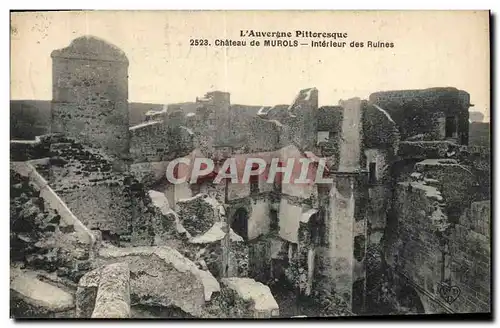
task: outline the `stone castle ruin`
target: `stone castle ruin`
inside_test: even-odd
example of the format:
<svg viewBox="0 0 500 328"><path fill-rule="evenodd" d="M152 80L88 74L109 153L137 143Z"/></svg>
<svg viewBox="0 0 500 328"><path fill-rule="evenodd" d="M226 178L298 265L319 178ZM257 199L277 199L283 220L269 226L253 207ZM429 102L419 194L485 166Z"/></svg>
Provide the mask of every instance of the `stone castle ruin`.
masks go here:
<svg viewBox="0 0 500 328"><path fill-rule="evenodd" d="M122 50L96 37L78 37L67 48L53 51L53 97L51 107L51 133L39 136L34 140L11 140L11 315L17 317L124 318L249 318L342 316L376 314L451 313L490 312L490 171L489 148L469 146L469 93L453 88L375 92L366 100L355 98L341 101L335 106L318 107L319 90L312 88L301 90L291 104L254 108L230 103L230 93L214 91L196 99L189 114L176 104L147 114L143 122L129 126L128 89L128 60ZM169 162L181 158L209 157L219 163L230 156L240 162L257 155L269 164L274 157L285 163L292 158L327 159L326 174L334 183L301 185L282 183L268 184L261 175L247 183L213 183L214 173L200 177L196 184L171 184L164 175Z"/></svg>

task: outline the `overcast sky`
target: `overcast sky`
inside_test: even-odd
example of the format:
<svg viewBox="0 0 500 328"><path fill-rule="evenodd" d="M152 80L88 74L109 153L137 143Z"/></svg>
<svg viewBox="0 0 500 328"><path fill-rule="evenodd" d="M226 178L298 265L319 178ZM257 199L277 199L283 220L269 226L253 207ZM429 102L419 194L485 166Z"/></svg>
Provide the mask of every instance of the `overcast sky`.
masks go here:
<svg viewBox="0 0 500 328"><path fill-rule="evenodd" d="M209 91L226 90L231 93L231 102L252 105L271 105L291 102L301 88L318 87L320 105L334 105L341 99L352 97L366 98L374 91L451 86L470 92L475 111L482 111L489 120L489 51L488 12L285 12L73 12L13 13L11 19L11 99L51 99L51 50L68 46L73 39L83 35L94 35L120 47L129 59L129 102L169 103L191 101ZM286 48L257 48L189 47L190 38L208 39L212 43L217 39L239 39L240 30L251 30L260 31L287 31L304 30L348 33L347 43L361 40L365 45L364 49L344 48L312 48L308 47ZM385 41L394 43L394 49L366 48L367 41Z"/></svg>

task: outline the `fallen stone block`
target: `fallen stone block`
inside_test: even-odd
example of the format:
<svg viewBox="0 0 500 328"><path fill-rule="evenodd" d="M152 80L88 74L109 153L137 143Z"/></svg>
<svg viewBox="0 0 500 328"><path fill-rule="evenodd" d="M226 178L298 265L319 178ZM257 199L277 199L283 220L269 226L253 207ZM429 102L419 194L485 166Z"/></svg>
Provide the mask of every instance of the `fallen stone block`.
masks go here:
<svg viewBox="0 0 500 328"><path fill-rule="evenodd" d="M236 295L243 300L247 302L251 302L252 304L251 309L253 318L270 318L279 316L279 308L277 303L273 296L269 287L250 278L225 278L220 281L224 288L228 288L236 292Z"/></svg>
<svg viewBox="0 0 500 328"><path fill-rule="evenodd" d="M100 261L105 264L116 262L127 262L130 268L132 304L167 307L174 306L194 316L201 316L206 302L211 299L212 294L220 290L220 285L210 272L201 270L192 261L185 257L176 250L167 246L152 247L148 246L141 247L121 248L112 247L100 249Z"/></svg>
<svg viewBox="0 0 500 328"><path fill-rule="evenodd" d="M17 268L13 268L10 272L11 276L10 280L11 302L11 311L16 318L43 317L48 317L61 316L59 314L67 318L73 317L72 312L74 308L74 300L71 294L53 285L37 279L35 272L23 271Z"/></svg>
<svg viewBox="0 0 500 328"><path fill-rule="evenodd" d="M101 276L102 267L89 272L82 277L79 281L75 297L76 305L76 318L90 318L94 310L97 293Z"/></svg>
<svg viewBox="0 0 500 328"><path fill-rule="evenodd" d="M107 266L102 269L94 309L91 318L130 318L130 273L128 263L116 263Z"/></svg>

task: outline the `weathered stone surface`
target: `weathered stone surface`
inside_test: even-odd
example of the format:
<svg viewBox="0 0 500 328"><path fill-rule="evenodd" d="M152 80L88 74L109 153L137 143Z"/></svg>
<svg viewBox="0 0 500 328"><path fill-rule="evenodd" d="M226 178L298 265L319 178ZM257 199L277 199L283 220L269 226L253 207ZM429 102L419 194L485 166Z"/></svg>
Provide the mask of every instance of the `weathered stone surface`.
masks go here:
<svg viewBox="0 0 500 328"><path fill-rule="evenodd" d="M223 286L232 290L235 291L238 297L245 301L251 301L253 305L250 309L254 312L252 314L254 318L266 318L277 317L279 314L279 307L268 286L249 278L225 278L221 280Z"/></svg>
<svg viewBox="0 0 500 328"><path fill-rule="evenodd" d="M193 236L197 236L205 233L211 229L215 222L220 222L225 214L224 207L216 200L205 194L199 194L195 196L187 199L179 200L177 204L179 208L178 213L183 227Z"/></svg>
<svg viewBox="0 0 500 328"><path fill-rule="evenodd" d="M227 226L225 222L215 222L211 228L205 233L201 235L196 236L190 239L189 242L195 244L208 244L220 241L225 237L225 229L227 229ZM234 242L243 242L243 238L235 233L231 228L230 231L230 240Z"/></svg>
<svg viewBox="0 0 500 328"><path fill-rule="evenodd" d="M447 214L456 222L460 214L463 210L469 207L475 195L475 191L477 184L476 178L469 167L458 162L454 159L428 159L418 162L415 166L416 170L421 173L427 178L435 179L439 181L439 189L447 204Z"/></svg>
<svg viewBox="0 0 500 328"><path fill-rule="evenodd" d="M231 239L229 244L228 261L228 273L229 277L247 277L249 269L249 245L242 240L240 241Z"/></svg>
<svg viewBox="0 0 500 328"><path fill-rule="evenodd" d="M460 222L454 226L450 238L450 253L452 258L451 271L451 282L460 288L461 292L455 302L451 305L456 312L462 313L481 312L485 313L491 311L491 277L490 277L492 258L491 259L490 218L490 202L477 202L472 204L471 208L467 209L460 218Z"/></svg>
<svg viewBox="0 0 500 328"><path fill-rule="evenodd" d="M166 194L157 191L151 190L149 190L148 193L154 205L160 209L162 213L162 214L166 215L169 213L171 209L168 200L165 195Z"/></svg>
<svg viewBox="0 0 500 328"><path fill-rule="evenodd" d="M403 90L387 91L372 93L369 98L371 102L376 104L385 109L390 115L398 126L403 140L419 134L424 134L433 135L434 140L444 139L445 135L443 130L444 120L445 117L454 116L457 120L457 130L456 132L461 143L466 143L468 138L468 124L470 101L470 96L467 92L449 87L444 88L436 88L413 90Z"/></svg>
<svg viewBox="0 0 500 328"><path fill-rule="evenodd" d="M92 318L130 318L130 273L128 263L115 263L107 266L102 269L95 304L94 310L92 314Z"/></svg>
<svg viewBox="0 0 500 328"><path fill-rule="evenodd" d="M152 190L149 190L148 193L152 203L152 206L155 207L157 212L153 221L155 233L155 245L163 245L173 238L172 237L175 233L179 236L185 236L186 238L190 238L190 236L180 222L179 215L171 209L167 198L164 193Z"/></svg>
<svg viewBox="0 0 500 328"><path fill-rule="evenodd" d="M43 179L30 164L22 163L24 165L14 165L11 174L11 178L15 183L11 189L11 238L12 260L17 261L22 261L30 267L37 269L41 269L51 272L57 271L58 275L68 277L76 282L85 271L89 269L93 250L91 245L98 247L86 227L79 226L80 222L70 220L75 217L70 213L64 212L64 207L53 191L49 192ZM32 170L26 173L22 170Z"/></svg>
<svg viewBox="0 0 500 328"><path fill-rule="evenodd" d="M434 158L444 158L449 153L453 153L458 154L460 146L455 143L448 141L404 141L399 143L398 154L400 156L403 158L413 158L417 159ZM453 157L457 157L454 154Z"/></svg>
<svg viewBox="0 0 500 328"><path fill-rule="evenodd" d="M118 261L125 261L130 264L131 276L131 293L133 302L145 305L160 306L177 306L186 312L199 317L206 302L210 300L213 293L220 290L219 284L210 272L201 270L190 260L183 256L175 249L165 246L160 247L104 248L100 252L101 262L110 263Z"/></svg>
<svg viewBox="0 0 500 328"><path fill-rule="evenodd" d="M109 153L118 157L128 155L129 149L128 112L128 61L123 51L113 45L93 36L83 36L73 40L69 46L62 49L54 50L51 55L54 75L52 88L53 94L51 130L61 132L68 136L72 136L85 143L91 144L96 147L104 148Z"/></svg>
<svg viewBox="0 0 500 328"><path fill-rule="evenodd" d="M90 318L94 310L97 293L101 277L102 267L89 272L82 277L79 282L75 297L76 301L76 317L81 318Z"/></svg>
<svg viewBox="0 0 500 328"><path fill-rule="evenodd" d="M17 268L12 268L10 272L11 307L15 311L20 310L22 317L48 317L60 312L66 312L74 308L74 300L71 294L55 286L40 280L36 278L36 273L27 271L23 271Z"/></svg>

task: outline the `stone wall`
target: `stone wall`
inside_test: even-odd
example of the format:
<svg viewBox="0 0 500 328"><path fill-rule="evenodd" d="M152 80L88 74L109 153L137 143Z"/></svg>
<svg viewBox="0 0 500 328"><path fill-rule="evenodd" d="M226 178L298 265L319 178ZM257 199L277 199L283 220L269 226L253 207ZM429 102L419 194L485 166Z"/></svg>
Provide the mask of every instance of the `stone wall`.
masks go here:
<svg viewBox="0 0 500 328"><path fill-rule="evenodd" d="M364 179L356 174L339 174L335 175L335 181L330 191L329 202L326 212L325 222L327 235L325 242L325 249L322 253L323 269L322 274L331 285L333 292L346 302L351 310L356 312L360 309L353 308L354 298L365 293L362 288L354 291L354 286L362 284L365 278L365 252L367 240L366 203L366 190Z"/></svg>
<svg viewBox="0 0 500 328"><path fill-rule="evenodd" d="M419 182L401 183L397 186L394 206L398 220L397 227L390 227L395 229L396 241L390 245L390 249L387 255L390 265L395 269L396 273L400 273L410 278L411 281L433 295L435 299L440 299L439 291L440 285L445 279L444 264L444 255L445 233L449 225L447 217L443 212L442 205L439 205L443 198L437 189Z"/></svg>
<svg viewBox="0 0 500 328"><path fill-rule="evenodd" d="M338 162L340 142L340 136L342 131L343 109L341 106L323 106L318 109L318 114L317 118L318 122L318 136L317 143L321 156L334 158L335 160L334 168L338 170Z"/></svg>
<svg viewBox="0 0 500 328"><path fill-rule="evenodd" d="M388 257L389 263L396 273L407 278L410 282L418 287L426 313L458 312L463 313L490 312L490 270L489 201L472 203L471 207L464 210L457 221L451 221L445 212L447 197L432 185L432 182L414 175L412 182L403 182L398 184L394 206L398 220L397 225L391 227L393 238L390 237Z"/></svg>
<svg viewBox="0 0 500 328"><path fill-rule="evenodd" d="M363 144L364 148L395 149L399 140L399 134L398 127L390 115L382 108L375 104L372 104L365 101L362 104Z"/></svg>
<svg viewBox="0 0 500 328"><path fill-rule="evenodd" d="M316 88L302 89L288 109L290 116L283 123L289 126L289 129L285 130L283 137L286 140L295 145L302 150L312 150L316 145L317 134L316 134L318 123L317 119L318 111L318 91Z"/></svg>
<svg viewBox="0 0 500 328"><path fill-rule="evenodd" d="M247 144L244 146L248 153L272 151L278 149L280 144L281 124L275 122L263 120L257 117L255 117L250 119L246 134L247 138ZM233 133L241 136L242 131L241 129L235 130L234 128Z"/></svg>
<svg viewBox="0 0 500 328"><path fill-rule="evenodd" d="M181 126L172 127L162 120L158 121L152 121L139 124L130 128L130 154L134 163L167 161L184 156L193 150L192 132Z"/></svg>
<svg viewBox="0 0 500 328"><path fill-rule="evenodd" d="M128 61L123 51L104 41L94 37L86 36L75 39L67 48L53 51L51 55L53 62L53 73L52 122L51 132L61 132L82 142L105 149L109 153L125 159L128 155L129 147L128 114Z"/></svg>
<svg viewBox="0 0 500 328"><path fill-rule="evenodd" d="M298 234L299 224L302 213L302 209L301 204L294 203L286 198L282 198L280 202L279 215L279 236L285 240L294 243L298 243Z"/></svg>
<svg viewBox="0 0 500 328"><path fill-rule="evenodd" d="M450 305L456 312L463 313L474 313L479 312L486 313L491 311L491 252L490 219L491 215L490 208L490 201L473 202L470 208L465 211L460 218L459 223L455 225L450 237L451 275L451 283L459 288L460 292L457 299Z"/></svg>
<svg viewBox="0 0 500 328"><path fill-rule="evenodd" d="M365 168L368 173L368 192L366 196L366 215L367 235L366 241L368 245L378 245L382 242L386 228L388 212L390 208L392 199L392 180L396 177L392 171L392 164L395 157L394 149L388 148L365 148L364 152L366 159L366 164ZM374 163L375 171L371 172ZM367 275L370 273L367 270Z"/></svg>
<svg viewBox="0 0 500 328"><path fill-rule="evenodd" d="M340 147L340 154L339 171L351 172L360 168L360 162L363 130L362 117L361 99L357 98L353 98L342 102L342 107L344 108L344 112L342 124L342 131Z"/></svg>
<svg viewBox="0 0 500 328"><path fill-rule="evenodd" d="M445 158L447 153L448 152L452 152L459 153L461 148L460 146L453 142L447 141L402 141L399 145L398 149L397 154L401 159L426 159Z"/></svg>
<svg viewBox="0 0 500 328"><path fill-rule="evenodd" d="M475 196L475 190L478 186L476 181L476 177L472 174L471 168L453 159L428 159L415 164L416 172L424 175L428 184L434 184L439 190L446 201L446 205L445 210L450 220L456 221L464 209L469 207Z"/></svg>
<svg viewBox="0 0 500 328"><path fill-rule="evenodd" d="M11 172L11 260L21 262L34 269L43 269L49 272L56 272L60 276L76 281L89 269L97 251L98 243L95 236L79 221L41 177L29 164L21 163L14 166Z"/></svg>
<svg viewBox="0 0 500 328"><path fill-rule="evenodd" d="M50 156L45 163L37 162L35 167L46 179L51 187L77 216L91 229L99 229L104 233L105 239L109 238L116 242L131 243L135 245L152 245L156 233L163 234L165 220L163 215L153 206L144 186L128 172L127 167L120 166L113 162L104 154L98 150L86 147L69 139L60 139L50 145ZM154 230L160 226L160 231Z"/></svg>
<svg viewBox="0 0 500 328"><path fill-rule="evenodd" d="M456 139L461 144L468 144L468 124L470 101L470 96L467 92L453 88L430 88L432 89L414 90L406 90L379 92L371 94L369 98L372 103L376 104L388 112L399 128L402 140L421 135L428 140L442 140L446 138L443 132L443 120L447 117L451 116L457 118L457 134Z"/></svg>
<svg viewBox="0 0 500 328"><path fill-rule="evenodd" d="M270 201L268 197L257 198L253 198L251 206L252 208L249 216L248 225L248 240L251 240L263 235L267 234L270 230Z"/></svg>

